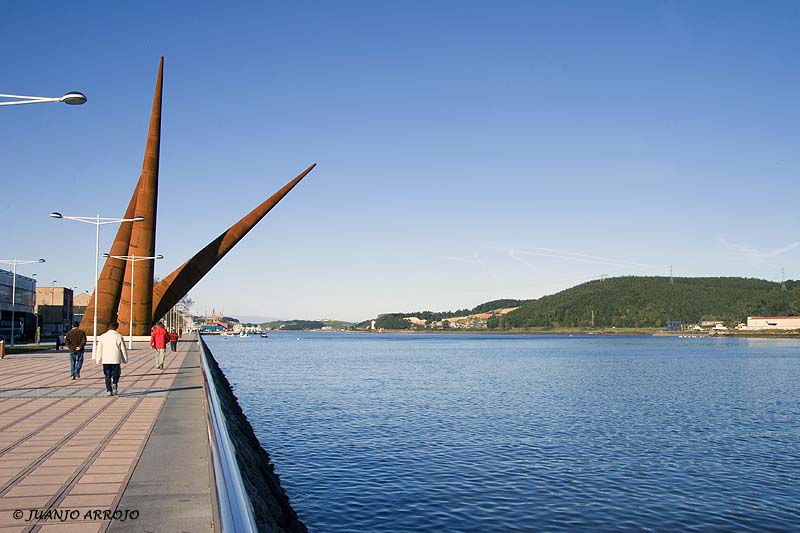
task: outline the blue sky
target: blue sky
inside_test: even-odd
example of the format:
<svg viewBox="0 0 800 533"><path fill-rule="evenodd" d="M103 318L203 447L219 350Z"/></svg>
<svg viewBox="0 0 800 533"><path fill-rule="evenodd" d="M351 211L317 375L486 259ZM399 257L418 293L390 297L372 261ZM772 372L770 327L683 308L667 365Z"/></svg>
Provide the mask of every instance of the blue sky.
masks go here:
<svg viewBox="0 0 800 533"><path fill-rule="evenodd" d="M90 100L81 108L55 104L4 107L0 113L0 205L4 222L0 240L1 258L47 258L47 264L25 268L45 284L93 288L93 226L47 218L50 211L79 215L121 216L139 175L159 55L166 56L157 245L164 258L155 269L163 277L312 162L319 164L191 293L197 313L214 308L234 315L363 320L381 312L464 308L497 298L534 298L603 275L662 275L733 276L800 279L798 212L800 53L800 4L793 2L231 2L87 2L70 13L57 1L6 5L0 18L0 93L56 96L73 89L85 92ZM115 230L106 227L100 247L107 250Z"/></svg>

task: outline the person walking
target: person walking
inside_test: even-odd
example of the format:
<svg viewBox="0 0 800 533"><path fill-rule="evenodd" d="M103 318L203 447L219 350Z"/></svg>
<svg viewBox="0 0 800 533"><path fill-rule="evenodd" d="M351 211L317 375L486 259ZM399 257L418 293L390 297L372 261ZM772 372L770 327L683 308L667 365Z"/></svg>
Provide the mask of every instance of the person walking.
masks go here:
<svg viewBox="0 0 800 533"><path fill-rule="evenodd" d="M172 353L177 351L177 344L179 337L178 333L173 329L169 335L169 339Z"/></svg>
<svg viewBox="0 0 800 533"><path fill-rule="evenodd" d="M65 335L65 341L70 354L70 369L72 381L80 377L80 372L83 364L84 356L84 350L87 339L86 333L79 328L79 322L75 321L71 330Z"/></svg>
<svg viewBox="0 0 800 533"><path fill-rule="evenodd" d="M169 335L161 322L159 322L154 327L151 334L150 346L155 350L156 366L157 369L163 370L164 368L165 353L166 345L169 339Z"/></svg>
<svg viewBox="0 0 800 533"><path fill-rule="evenodd" d="M121 374L121 364L128 362L127 350L125 344L124 338L116 330L119 325L117 321L113 321L109 326L109 330L97 338L97 346L95 347L93 357L97 365L102 364L105 381L107 396L114 396L118 395L118 384Z"/></svg>

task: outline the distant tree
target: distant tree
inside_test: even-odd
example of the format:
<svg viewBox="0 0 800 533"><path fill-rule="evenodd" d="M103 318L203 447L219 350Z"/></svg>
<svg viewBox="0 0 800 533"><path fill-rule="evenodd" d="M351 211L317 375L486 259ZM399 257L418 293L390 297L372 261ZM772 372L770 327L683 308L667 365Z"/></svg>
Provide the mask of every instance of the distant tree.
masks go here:
<svg viewBox="0 0 800 533"><path fill-rule="evenodd" d="M375 328L402 330L411 328L411 322L405 319L404 314L386 314L378 316L375 322Z"/></svg>
<svg viewBox="0 0 800 533"><path fill-rule="evenodd" d="M187 295L185 295L180 301L185 307L188 310L193 306L195 302Z"/></svg>

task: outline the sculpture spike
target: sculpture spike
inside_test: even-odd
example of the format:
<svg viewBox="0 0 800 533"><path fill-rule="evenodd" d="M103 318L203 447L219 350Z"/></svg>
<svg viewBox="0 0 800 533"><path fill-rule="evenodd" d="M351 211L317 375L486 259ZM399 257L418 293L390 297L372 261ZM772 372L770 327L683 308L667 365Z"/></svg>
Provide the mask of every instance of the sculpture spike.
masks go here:
<svg viewBox="0 0 800 533"><path fill-rule="evenodd" d="M310 166L295 178L236 223L172 273L157 284L153 291L153 322L164 316L170 308L180 301L213 267L298 183L315 167L316 163Z"/></svg>
<svg viewBox="0 0 800 533"><path fill-rule="evenodd" d="M140 257L154 257L159 163L164 59L162 55L160 60L142 169L138 189L138 193L134 215L145 219L132 225L128 254ZM117 318L120 323L120 333L128 332L131 327L134 335L144 335L149 332L152 307L154 265L152 261L141 261L135 267L135 292L133 296L134 301L130 302L129 291L122 290ZM126 261L124 288L131 286L131 263ZM128 323L133 306L134 324Z"/></svg>

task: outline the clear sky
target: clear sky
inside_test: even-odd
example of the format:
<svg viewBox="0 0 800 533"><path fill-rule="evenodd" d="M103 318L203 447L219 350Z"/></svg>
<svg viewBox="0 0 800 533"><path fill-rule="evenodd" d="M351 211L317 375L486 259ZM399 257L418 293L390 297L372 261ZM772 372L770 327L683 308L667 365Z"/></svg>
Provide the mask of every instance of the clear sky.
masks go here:
<svg viewBox="0 0 800 533"><path fill-rule="evenodd" d="M156 252L164 255L155 272L163 277L312 162L319 164L191 293L197 313L214 308L235 316L363 320L382 312L465 308L496 298L535 298L602 275L668 275L671 265L676 276L741 276L800 279L799 193L800 149L800 3L792 1L478 2L455 0L374 2L80 2L71 11L64 2L6 2L0 9L0 93L57 96L74 89L88 94L87 105L41 104L0 108L0 258L46 258L48 263L19 269L47 285L93 288L94 226L47 217L51 210L76 215L122 216L140 172L159 55L166 56ZM100 248L107 251L116 229L103 228Z"/></svg>

